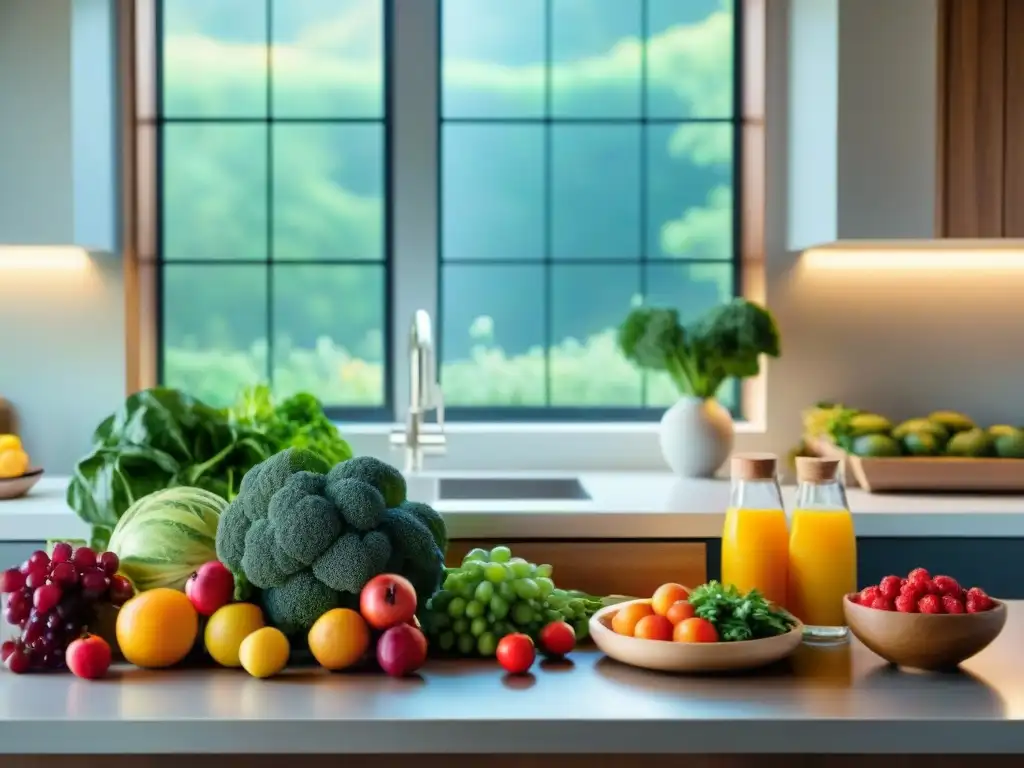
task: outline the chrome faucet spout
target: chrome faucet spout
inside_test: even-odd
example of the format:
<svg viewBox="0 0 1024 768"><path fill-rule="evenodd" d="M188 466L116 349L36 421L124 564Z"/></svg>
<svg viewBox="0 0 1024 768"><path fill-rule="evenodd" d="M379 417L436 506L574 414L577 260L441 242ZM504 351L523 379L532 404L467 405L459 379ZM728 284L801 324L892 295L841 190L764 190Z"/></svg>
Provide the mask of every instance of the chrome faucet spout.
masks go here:
<svg viewBox="0 0 1024 768"><path fill-rule="evenodd" d="M409 334L409 402L405 428L392 431L390 442L394 448L404 447L406 456L406 471L417 471L422 469L424 453L443 453L445 449L443 393L437 379L436 352L431 318L427 310L418 310L414 315ZM430 411L434 411L436 422L426 423L424 418Z"/></svg>

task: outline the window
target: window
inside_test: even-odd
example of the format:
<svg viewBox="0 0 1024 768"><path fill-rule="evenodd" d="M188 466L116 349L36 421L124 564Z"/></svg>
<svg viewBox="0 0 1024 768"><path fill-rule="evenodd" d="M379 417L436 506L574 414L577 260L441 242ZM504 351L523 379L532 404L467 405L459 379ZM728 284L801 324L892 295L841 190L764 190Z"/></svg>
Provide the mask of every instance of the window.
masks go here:
<svg viewBox="0 0 1024 768"><path fill-rule="evenodd" d="M733 49L737 28L730 0L441 0L441 312L443 352L442 385L454 415L475 418L615 419L657 415L678 397L667 377L641 375L617 352L614 329L636 302L676 306L687 321L735 294L737 253L734 157L739 130ZM724 396L735 403L734 386Z"/></svg>
<svg viewBox="0 0 1024 768"><path fill-rule="evenodd" d="M435 318L441 353L441 379L451 417L465 420L606 421L654 418L677 396L667 380L634 371L617 353L614 329L634 303L671 304L689 319L735 293L739 287L741 98L739 57L740 0L151 0L156 100L152 116L155 197L151 251L155 274L158 378L220 406L246 385L269 379L277 392L311 391L341 419L382 421L402 417L407 373L406 332L413 308L426 307ZM735 404L735 386L722 397Z"/></svg>
<svg viewBox="0 0 1024 768"><path fill-rule="evenodd" d="M219 405L232 401L243 386L268 379L278 393L309 391L336 408L383 415L389 403L387 379L387 116L384 68L385 26L381 0L162 0L159 18L160 233L158 256L161 284L161 380Z"/></svg>

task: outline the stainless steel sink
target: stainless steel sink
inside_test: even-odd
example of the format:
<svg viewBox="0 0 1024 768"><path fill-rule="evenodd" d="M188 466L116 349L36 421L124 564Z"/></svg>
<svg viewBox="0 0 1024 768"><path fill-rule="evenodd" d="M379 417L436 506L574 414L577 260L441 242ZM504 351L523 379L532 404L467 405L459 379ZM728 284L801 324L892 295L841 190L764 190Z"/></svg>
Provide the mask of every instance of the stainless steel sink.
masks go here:
<svg viewBox="0 0 1024 768"><path fill-rule="evenodd" d="M590 500L589 496L578 479L570 478L443 478L439 480L438 495L441 500L503 500L507 499L528 500Z"/></svg>

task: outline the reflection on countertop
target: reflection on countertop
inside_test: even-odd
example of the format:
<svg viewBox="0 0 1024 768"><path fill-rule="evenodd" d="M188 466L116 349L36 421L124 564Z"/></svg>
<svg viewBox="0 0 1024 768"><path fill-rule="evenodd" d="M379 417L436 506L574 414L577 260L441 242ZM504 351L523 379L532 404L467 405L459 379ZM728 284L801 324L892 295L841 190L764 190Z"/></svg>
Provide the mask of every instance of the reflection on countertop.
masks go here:
<svg viewBox="0 0 1024 768"><path fill-rule="evenodd" d="M522 677L506 677L492 660L430 661L419 676L396 680L374 673L332 674L313 668L296 668L273 680L256 680L237 670L207 669L148 671L120 666L108 680L89 683L64 674L14 676L0 672L0 744L11 751L225 752L605 752L748 751L825 753L848 752L911 752L915 753L1024 751L1024 670L1020 640L1024 630L1024 603L1011 601L1008 625L995 643L952 673L929 674L900 671L886 664L856 641L837 646L801 646L792 658L753 673L680 677L627 667L592 650L577 651L570 662L544 662Z"/></svg>

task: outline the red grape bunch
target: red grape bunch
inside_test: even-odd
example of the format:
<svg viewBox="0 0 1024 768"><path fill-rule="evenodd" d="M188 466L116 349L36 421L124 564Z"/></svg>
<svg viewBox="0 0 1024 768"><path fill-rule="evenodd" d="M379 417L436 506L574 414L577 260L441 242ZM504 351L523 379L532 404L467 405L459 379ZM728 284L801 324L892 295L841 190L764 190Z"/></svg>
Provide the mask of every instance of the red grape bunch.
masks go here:
<svg viewBox="0 0 1024 768"><path fill-rule="evenodd" d="M132 597L134 590L130 581L118 573L119 559L112 551L98 555L87 546L74 549L65 541L54 545L52 556L41 550L35 552L19 567L0 572L0 593L6 594L5 621L21 630L20 638L1 643L0 658L10 671L19 674L34 670L65 668L65 652L69 644L78 638L95 617L97 605L104 602L119 606Z"/></svg>

